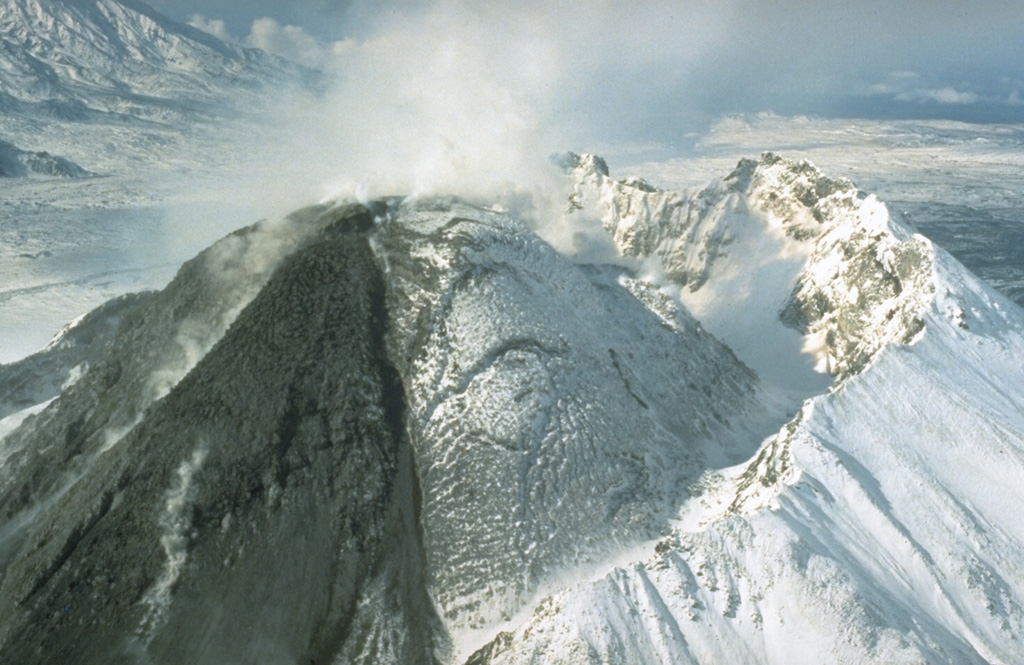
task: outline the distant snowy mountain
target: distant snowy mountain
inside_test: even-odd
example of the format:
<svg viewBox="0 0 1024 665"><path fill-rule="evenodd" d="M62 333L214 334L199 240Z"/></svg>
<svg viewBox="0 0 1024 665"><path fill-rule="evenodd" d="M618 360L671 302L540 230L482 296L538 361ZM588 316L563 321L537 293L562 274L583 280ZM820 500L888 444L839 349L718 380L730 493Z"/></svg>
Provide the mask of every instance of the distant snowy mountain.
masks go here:
<svg viewBox="0 0 1024 665"><path fill-rule="evenodd" d="M170 20L137 0L4 0L0 5L0 109L10 113L25 113L62 120L84 120L103 114L158 120L186 117L198 111L210 111L211 104L229 101L230 95L253 91L270 81L279 83L300 72L297 67L260 51L227 44L210 35Z"/></svg>
<svg viewBox="0 0 1024 665"><path fill-rule="evenodd" d="M137 0L1 0L0 5L0 247L0 362L12 362L39 350L67 321L127 292L164 288L182 262L228 230L251 223L265 214L250 197L240 196L226 182L242 171L252 178L264 142L272 139L266 110L294 91L307 91L317 80L312 72L261 51L238 47L166 18Z"/></svg>
<svg viewBox="0 0 1024 665"><path fill-rule="evenodd" d="M11 662L624 663L1017 663L1024 649L1024 531L1013 507L1024 501L1024 425L1024 313L847 181L827 178L809 164L766 154L701 190L666 193L639 179L613 180L598 157L572 156L568 218L540 232L577 230L576 248L558 252L509 214L447 198L320 205L230 234L185 265L165 291L97 313L83 332L120 323L103 347L71 345L66 360L53 356L60 344L16 372L31 379L0 431L0 655ZM586 244L605 238L620 250L614 262L594 262Z"/></svg>
<svg viewBox="0 0 1024 665"><path fill-rule="evenodd" d="M23 150L11 143L0 140L0 177L47 176L65 178L80 178L94 175L68 159L42 151L34 152Z"/></svg>

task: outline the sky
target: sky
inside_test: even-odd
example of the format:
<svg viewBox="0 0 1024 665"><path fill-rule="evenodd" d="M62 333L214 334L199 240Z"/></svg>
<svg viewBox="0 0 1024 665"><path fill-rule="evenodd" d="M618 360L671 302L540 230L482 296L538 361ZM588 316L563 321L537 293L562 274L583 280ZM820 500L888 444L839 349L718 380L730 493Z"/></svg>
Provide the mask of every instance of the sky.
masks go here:
<svg viewBox="0 0 1024 665"><path fill-rule="evenodd" d="M368 195L444 188L461 192L459 174L473 173L475 183L508 192L507 174L526 172L537 156L567 150L598 152L619 161L683 153L717 119L734 114L769 112L785 116L881 119L905 118L1024 123L1024 1L1011 0L648 0L644 2L524 0L514 3L460 0L404 0L396 3L361 0L151 0L165 14L231 41L268 50L323 71L328 85L319 99L282 104L281 122L294 130L285 150L292 161L313 160L345 191L368 179L378 184Z"/></svg>
<svg viewBox="0 0 1024 665"><path fill-rule="evenodd" d="M384 39L401 31L413 32L419 20L428 40L439 38L430 29L498 42L495 59L509 54L501 47L517 29L523 47L560 50L561 64L579 67L578 84L604 87L606 95L584 95L589 103L612 114L632 97L644 100L641 122L653 123L667 114L710 115L754 111L831 116L950 118L977 121L1016 121L1024 119L1024 3L1019 0L901 0L687 0L626 3L597 0L587 3L545 2L372 2L364 0L153 0L154 5L169 15L238 42L258 46L320 67L336 42ZM505 65L511 70L521 65L515 58Z"/></svg>

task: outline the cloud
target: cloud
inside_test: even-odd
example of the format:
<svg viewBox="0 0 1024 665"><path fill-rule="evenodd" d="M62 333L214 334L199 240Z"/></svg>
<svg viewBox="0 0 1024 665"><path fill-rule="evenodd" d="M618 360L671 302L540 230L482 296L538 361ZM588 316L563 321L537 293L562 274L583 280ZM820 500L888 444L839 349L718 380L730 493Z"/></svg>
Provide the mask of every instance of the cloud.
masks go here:
<svg viewBox="0 0 1024 665"><path fill-rule="evenodd" d="M211 19L199 14L192 14L186 23L195 28L212 35L224 41L231 42L236 42L237 40L227 32L225 21L217 19Z"/></svg>
<svg viewBox="0 0 1024 665"><path fill-rule="evenodd" d="M188 21L189 25L225 41L263 50L269 53L280 56L312 68L320 68L329 67L332 59L346 52L345 42L323 44L300 26L282 24L270 17L257 18L253 21L248 35L240 38L228 32L225 21L218 19L212 19L200 14L192 14Z"/></svg>
<svg viewBox="0 0 1024 665"><path fill-rule="evenodd" d="M330 75L330 89L315 98L298 96L281 100L277 124L291 135L261 147L261 158L285 167L290 182L318 183L322 196L457 193L493 202L510 191L546 192L546 183L559 177L548 161L549 154L615 141L592 124L608 109L615 123L646 108L652 90L683 79L690 66L657 71L665 63L696 65L703 48L713 39L718 13L711 0L692 3L690 14L702 25L680 40L675 33L679 26L664 20L675 4L655 2L634 8L602 0L588 14L575 3L524 2L512 13L494 3L440 2L396 14L380 15L378 25L364 37L331 43L325 69ZM293 48L307 58L323 58L326 48L267 19L254 26L250 43L282 54ZM635 40L636 32L622 27L645 25L645 40Z"/></svg>
<svg viewBox="0 0 1024 665"><path fill-rule="evenodd" d="M325 66L332 56L334 49L333 45L323 45L301 27L293 25L283 25L271 17L257 18L253 23L249 34L244 41L245 45L257 48L289 59L295 62L316 68Z"/></svg>
<svg viewBox="0 0 1024 665"><path fill-rule="evenodd" d="M265 18L255 22L246 42L308 63L321 63L329 85L318 95L275 94L274 136L259 136L258 159L277 170L273 177L295 192L298 183L309 197L359 192L369 196L414 193L473 193L483 199L514 188L543 192L548 172L547 156L554 151L605 151L616 167L616 151L638 162L644 158L639 146L685 151L712 120L727 114L770 110L785 115L881 116L892 111L956 116L996 99L1006 108L1012 88L987 89L984 82L1002 73L1019 82L1017 58L1005 58L999 45L1022 32L1021 23L1007 20L1012 6L984 5L963 16L962 6L950 0L934 0L927 9L879 0L863 0L853 21L847 0L781 0L769 4L745 0L655 0L633 4L604 0L584 4L558 0L525 0L516 4L436 0L397 4L355 3L337 34L348 37L332 42L317 41L302 29ZM974 77L970 66L986 74Z"/></svg>
<svg viewBox="0 0 1024 665"><path fill-rule="evenodd" d="M917 88L895 95L895 100L909 102L929 102L952 105L975 104L982 100L977 93L966 91L960 91L948 86L940 88Z"/></svg>
<svg viewBox="0 0 1024 665"><path fill-rule="evenodd" d="M1006 77L988 84L990 89L984 91L967 89L964 83L953 85L942 83L941 77L934 74L923 76L915 72L899 71L890 73L883 82L872 83L865 87L862 94L868 97L879 97L903 104L961 107L983 105L993 107L1013 105L1013 93L1012 80Z"/></svg>

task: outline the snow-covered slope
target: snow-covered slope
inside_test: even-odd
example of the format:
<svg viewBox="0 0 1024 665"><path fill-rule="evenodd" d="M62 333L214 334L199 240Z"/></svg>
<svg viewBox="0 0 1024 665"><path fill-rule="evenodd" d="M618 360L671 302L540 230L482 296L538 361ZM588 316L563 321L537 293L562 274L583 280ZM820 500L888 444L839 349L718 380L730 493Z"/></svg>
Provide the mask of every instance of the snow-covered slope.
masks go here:
<svg viewBox="0 0 1024 665"><path fill-rule="evenodd" d="M850 188L820 187L820 175L808 165L766 156L758 163L747 162L709 194L749 173L753 182L802 182L804 196L780 206L786 195L777 189L741 188L747 212L795 219L813 211L814 244L794 276L796 287L783 315L799 309L805 316L787 323L800 325L809 337L823 337L822 355L840 379L828 393L807 401L800 415L744 465L704 477L704 495L686 502L672 535L657 542L647 554L552 595L523 626L502 635L471 659L474 663L527 663L551 654L568 663L869 662L904 663L1016 663L1024 653L1021 637L1024 618L1024 533L1014 507L1024 500L1024 412L1022 408L1024 319L1019 308L970 275L946 253L887 216L885 208ZM603 191L642 201L654 193L598 180ZM673 217L638 219L658 227Z"/></svg>
<svg viewBox="0 0 1024 665"><path fill-rule="evenodd" d="M569 227L607 234L624 256L598 265L561 254L508 214L447 198L316 206L227 236L184 266L169 287L124 311L116 335L58 396L0 442L0 658L13 662L624 663L1017 663L1024 649L1024 529L1015 517L1024 471L1024 314L847 181L828 179L809 164L766 155L698 192L664 193L637 179L616 183L596 157L574 158Z"/></svg>
<svg viewBox="0 0 1024 665"><path fill-rule="evenodd" d="M0 366L0 422L15 414L53 399L67 386L87 371L88 366L112 339L123 314L146 299L147 294L133 294L113 300L72 322L42 351L18 362Z"/></svg>
<svg viewBox="0 0 1024 665"><path fill-rule="evenodd" d="M389 345L408 398L408 426L424 498L421 518L427 559L427 581L459 654L480 643L496 624L510 620L531 598L659 533L703 469L730 466L785 420L777 399L760 387L746 368L683 310L663 301L660 293L618 269L570 264L512 218L461 204L436 201L400 207L374 238L387 269L392 326Z"/></svg>
<svg viewBox="0 0 1024 665"><path fill-rule="evenodd" d="M84 120L100 112L158 120L184 117L200 110L209 111L211 102L225 102L228 92L240 94L247 89L254 89L270 79L282 83L288 73L297 73L297 69L260 51L232 46L196 29L171 21L137 0L5 0L0 5L0 109L62 120Z"/></svg>

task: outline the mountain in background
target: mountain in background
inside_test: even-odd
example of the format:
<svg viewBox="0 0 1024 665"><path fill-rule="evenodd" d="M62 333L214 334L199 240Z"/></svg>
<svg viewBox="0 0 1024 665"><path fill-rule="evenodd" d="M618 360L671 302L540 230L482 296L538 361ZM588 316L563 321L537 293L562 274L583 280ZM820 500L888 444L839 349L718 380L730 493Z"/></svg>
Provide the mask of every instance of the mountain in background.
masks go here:
<svg viewBox="0 0 1024 665"><path fill-rule="evenodd" d="M320 81L315 73L261 51L237 47L164 17L140 2L108 0L3 0L0 9L0 253L0 363L21 359L42 347L69 320L127 292L164 288L179 264L228 230L247 224L264 215L249 196L239 196L233 173L280 169L266 157L265 146L284 135L269 117L289 95L306 96Z"/></svg>
<svg viewBox="0 0 1024 665"><path fill-rule="evenodd" d="M214 111L217 104L229 102L241 108L268 84L279 85L306 75L298 66L258 50L228 44L208 34L166 18L143 3L132 0L5 0L0 6L0 111L76 121L111 115L119 118L167 121Z"/></svg>
<svg viewBox="0 0 1024 665"><path fill-rule="evenodd" d="M67 159L44 151L35 152L23 150L13 144L6 141L0 140L0 177L13 177L46 176L61 178L78 178L87 177L93 174Z"/></svg>
<svg viewBox="0 0 1024 665"><path fill-rule="evenodd" d="M231 234L186 264L167 290L99 312L73 337L100 341L48 366L61 375L37 392L44 398L59 379L66 387L55 400L11 415L21 423L1 441L0 654L16 662L525 663L547 660L570 663L1012 663L1024 649L1024 533L1012 507L1024 500L1024 421L1018 399L1024 380L1024 313L847 181L828 178L808 164L765 154L700 191L667 193L636 179L612 180L600 159L570 157L570 217L540 230L575 229L576 252L558 253L524 223L506 214L449 198L317 206ZM610 263L585 260L597 242L612 242L620 255Z"/></svg>

